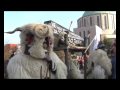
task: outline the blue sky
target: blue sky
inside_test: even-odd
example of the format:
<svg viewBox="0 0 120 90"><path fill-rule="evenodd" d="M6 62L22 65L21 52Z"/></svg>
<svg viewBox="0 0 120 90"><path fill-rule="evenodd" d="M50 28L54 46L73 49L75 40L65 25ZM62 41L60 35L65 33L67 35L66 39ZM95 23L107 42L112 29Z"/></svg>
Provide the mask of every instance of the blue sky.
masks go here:
<svg viewBox="0 0 120 90"><path fill-rule="evenodd" d="M77 19L78 19L83 15L84 11L4 11L4 32L9 31L11 31L20 26L31 23L44 23L44 21L52 20L63 26L67 28L69 28L71 20L72 21L73 21L71 28L71 32L72 31L74 30L72 29L77 27ZM14 34L4 34L4 44L11 43L20 43L19 34L19 32L15 32Z"/></svg>

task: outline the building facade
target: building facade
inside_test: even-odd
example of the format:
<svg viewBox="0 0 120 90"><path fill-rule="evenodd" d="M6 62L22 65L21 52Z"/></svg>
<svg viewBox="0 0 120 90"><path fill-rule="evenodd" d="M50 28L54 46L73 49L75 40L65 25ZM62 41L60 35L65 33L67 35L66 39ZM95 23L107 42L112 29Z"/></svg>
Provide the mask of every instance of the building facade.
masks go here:
<svg viewBox="0 0 120 90"><path fill-rule="evenodd" d="M114 11L85 11L82 17L80 17L77 21L77 28L74 28L74 33L75 33L79 35L84 38L84 33L86 37L87 37L90 32L90 41L93 39L96 34L96 30L100 30L101 28L102 32L101 34L103 35L107 34L109 35L114 33L115 31L116 33L116 12Z"/></svg>

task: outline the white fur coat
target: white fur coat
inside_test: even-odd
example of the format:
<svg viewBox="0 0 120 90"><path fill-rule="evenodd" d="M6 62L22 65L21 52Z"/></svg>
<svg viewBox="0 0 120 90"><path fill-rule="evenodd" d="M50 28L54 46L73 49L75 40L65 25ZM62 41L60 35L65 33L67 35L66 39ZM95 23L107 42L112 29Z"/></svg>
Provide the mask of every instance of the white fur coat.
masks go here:
<svg viewBox="0 0 120 90"><path fill-rule="evenodd" d="M94 52L90 54L92 55L90 55L88 60L87 63L87 72L91 71L91 73L86 77L91 79L93 79L91 78L96 79L104 79L111 75L111 70L112 68L111 61L107 55L108 54L104 51L100 49L99 49L95 51L92 51Z"/></svg>
<svg viewBox="0 0 120 90"><path fill-rule="evenodd" d="M7 67L8 77L10 79L44 79L45 77L49 77L51 79L66 79L67 77L67 68L66 66L58 57L53 51L53 47L54 41L53 31L52 27L48 26L49 25L39 24L29 24L15 29L13 32L17 31L21 31L20 37L21 39L21 50L12 58L10 60ZM30 47L28 51L30 54L31 55L27 55L24 53L25 49L27 33L32 33L34 35L34 39L30 45ZM48 55L46 55L46 51L50 52L49 53L49 60L52 60L52 68L53 68L57 71L55 72L57 73L53 74L50 69L49 71L48 68L48 64L46 60L42 60ZM46 50L43 46L43 42L44 43L46 37L50 37L50 38L52 42L48 49L47 47ZM47 71L47 69L48 70L48 74Z"/></svg>
<svg viewBox="0 0 120 90"><path fill-rule="evenodd" d="M13 79L44 79L46 76L47 71L48 67L48 65L46 61L44 60L35 59L26 55L21 52L22 53L19 53L12 58L11 59L9 62L8 66L7 67L8 74L8 78ZM51 52L50 55L52 61L53 59L53 61L56 65L56 75L55 75L51 73L51 79L66 79L67 77L66 78L67 74L67 68L61 60L59 60L59 59L54 52ZM49 73L48 72L47 77L49 77ZM42 67L42 74L41 71L41 65Z"/></svg>

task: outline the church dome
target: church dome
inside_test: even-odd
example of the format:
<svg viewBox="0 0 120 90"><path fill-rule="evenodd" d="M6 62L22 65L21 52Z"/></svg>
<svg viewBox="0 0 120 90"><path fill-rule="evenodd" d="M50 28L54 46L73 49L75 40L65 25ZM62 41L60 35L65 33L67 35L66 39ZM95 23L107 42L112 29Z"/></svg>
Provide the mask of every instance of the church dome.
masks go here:
<svg viewBox="0 0 120 90"><path fill-rule="evenodd" d="M115 11L85 11L82 17L89 16L97 14L107 13L112 14L116 14Z"/></svg>

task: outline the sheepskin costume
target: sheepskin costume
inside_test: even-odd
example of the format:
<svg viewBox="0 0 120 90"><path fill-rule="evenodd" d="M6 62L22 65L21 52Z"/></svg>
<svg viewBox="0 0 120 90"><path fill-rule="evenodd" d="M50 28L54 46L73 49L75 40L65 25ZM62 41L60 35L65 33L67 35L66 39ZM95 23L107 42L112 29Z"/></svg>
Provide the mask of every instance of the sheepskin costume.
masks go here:
<svg viewBox="0 0 120 90"><path fill-rule="evenodd" d="M54 41L54 48L64 47L64 35L68 33L62 32L61 32L58 34L53 35L55 36ZM60 51L54 51L63 62L65 63L65 55L63 50L58 50ZM60 45L60 43L61 43L61 44Z"/></svg>
<svg viewBox="0 0 120 90"><path fill-rule="evenodd" d="M54 37L53 33L53 29L51 26L43 24L30 24L17 28L12 32L6 32L9 33L13 33L16 31L21 31L20 37L21 41L21 47L19 53L18 53L12 58L11 59L8 64L7 68L8 76L9 79L47 79L45 78L54 79L66 79L67 77L67 68L66 66L58 57L53 51ZM50 62L52 63L49 63Z"/></svg>
<svg viewBox="0 0 120 90"><path fill-rule="evenodd" d="M70 60L69 64L69 68L70 67L68 72L70 80L71 79L84 79L84 74L82 74L81 70L79 68L79 63L75 60Z"/></svg>
<svg viewBox="0 0 120 90"><path fill-rule="evenodd" d="M68 52L68 64L69 62L68 69L68 79L83 79L84 77L84 76L81 72L79 68L79 65L77 61L76 60L72 60L72 58L70 52ZM64 35L68 33L65 32L61 32L57 35L55 35L55 41L54 39L55 43L54 41L55 46L54 44L55 48L60 47L64 47L65 46L64 41L65 40ZM55 52L61 60L65 63L65 55L64 50L58 50L60 51L55 51ZM69 42L68 45L69 46L70 46ZM61 45L59 43L60 41Z"/></svg>
<svg viewBox="0 0 120 90"><path fill-rule="evenodd" d="M87 61L87 79L107 79L111 74L111 67L112 69L111 61L108 57L106 52L101 49L97 49L99 50L93 51L93 53L91 53Z"/></svg>

